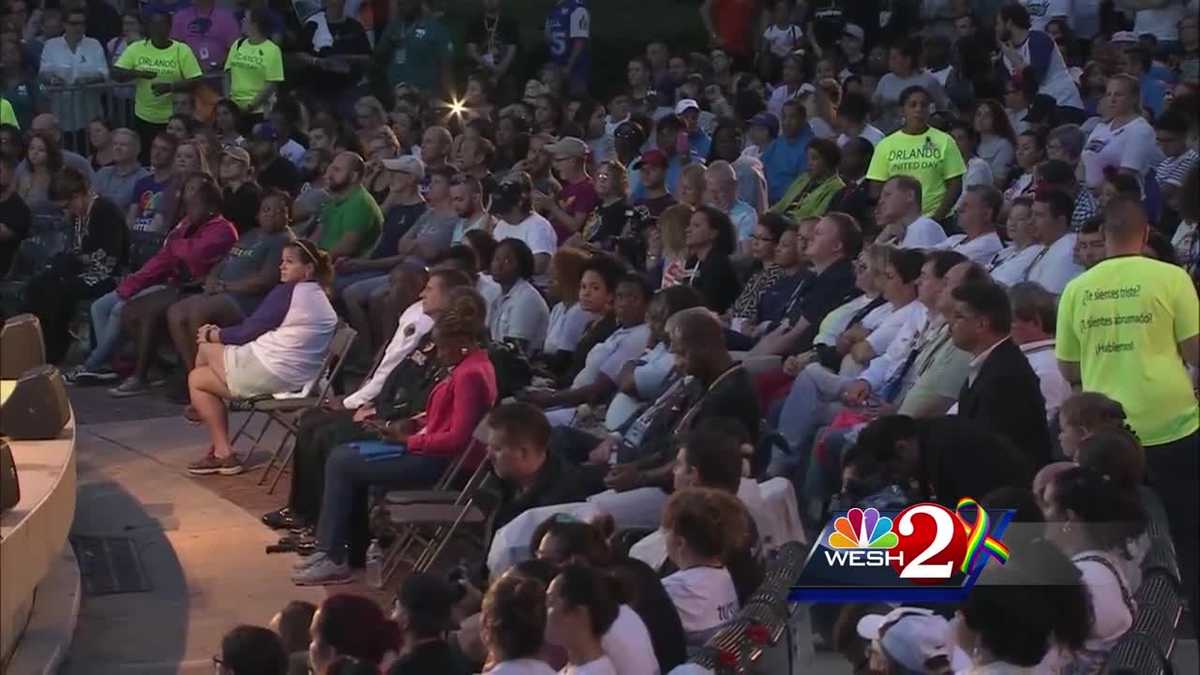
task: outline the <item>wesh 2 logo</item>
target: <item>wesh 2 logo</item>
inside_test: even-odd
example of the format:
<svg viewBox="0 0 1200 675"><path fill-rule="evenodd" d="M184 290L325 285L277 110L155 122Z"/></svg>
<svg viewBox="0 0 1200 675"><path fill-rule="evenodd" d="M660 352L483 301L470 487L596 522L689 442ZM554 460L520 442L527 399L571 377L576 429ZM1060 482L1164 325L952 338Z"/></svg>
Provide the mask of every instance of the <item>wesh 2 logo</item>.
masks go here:
<svg viewBox="0 0 1200 675"><path fill-rule="evenodd" d="M881 512L874 508L855 508L834 518L824 529L810 553L793 593L795 600L843 602L871 600L898 602L912 601L935 602L960 600L975 582L988 557L994 557L1002 563L1008 559L1009 552L1000 539L1011 518L1011 511L986 511L973 499L963 498L953 511L936 503L920 503L897 512Z"/></svg>

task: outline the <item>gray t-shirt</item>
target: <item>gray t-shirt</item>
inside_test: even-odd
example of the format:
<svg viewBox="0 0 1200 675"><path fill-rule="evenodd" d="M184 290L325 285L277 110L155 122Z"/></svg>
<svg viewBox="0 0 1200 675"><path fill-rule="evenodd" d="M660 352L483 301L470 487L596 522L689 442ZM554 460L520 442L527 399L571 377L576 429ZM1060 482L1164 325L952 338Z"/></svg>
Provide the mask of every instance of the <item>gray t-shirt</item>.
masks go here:
<svg viewBox="0 0 1200 675"><path fill-rule="evenodd" d="M435 257L446 251L451 245L455 226L460 218L455 214L441 214L433 209L429 209L422 214L408 231L401 237L401 241L412 241L432 247ZM429 259L422 262L429 263Z"/></svg>
<svg viewBox="0 0 1200 675"><path fill-rule="evenodd" d="M296 238L289 227L280 232L268 233L260 228L253 228L242 235L221 262L216 274L218 280L226 282L241 281L259 272L265 266L278 268L284 246ZM253 294L229 293L229 295L248 316L262 299L264 294Z"/></svg>
<svg viewBox="0 0 1200 675"><path fill-rule="evenodd" d="M145 167L137 166L130 172L122 174L116 165L110 165L101 168L96 172L93 182L93 186L99 195L109 198L124 214L134 199L134 188L138 180L144 177L149 173Z"/></svg>

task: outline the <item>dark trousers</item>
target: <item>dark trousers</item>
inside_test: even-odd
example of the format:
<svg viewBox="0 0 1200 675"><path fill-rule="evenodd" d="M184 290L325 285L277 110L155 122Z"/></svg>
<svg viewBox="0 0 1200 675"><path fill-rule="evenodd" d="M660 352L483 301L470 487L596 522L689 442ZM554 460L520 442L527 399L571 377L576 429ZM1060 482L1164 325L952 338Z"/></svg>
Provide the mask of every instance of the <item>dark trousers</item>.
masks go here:
<svg viewBox="0 0 1200 675"><path fill-rule="evenodd" d="M48 363L60 363L65 356L71 341L69 332L70 322L79 301L96 299L112 290L116 286L113 279L105 279L94 285L89 285L84 282L73 267L52 263L32 278L24 290L24 303L25 311L35 314L41 323Z"/></svg>
<svg viewBox="0 0 1200 675"><path fill-rule="evenodd" d="M344 550L352 545L356 506L369 487L376 486L386 489L407 489L426 488L436 483L453 458L446 456L431 456L407 453L382 459L365 456L352 444L344 444L336 447L330 452L325 469L326 478L317 535L319 549L329 552L331 558L340 561Z"/></svg>
<svg viewBox="0 0 1200 675"><path fill-rule="evenodd" d="M135 116L135 129L139 136L141 147L139 159L142 165L148 165L150 161L150 151L153 139L158 134L166 130L166 124L157 124L149 122Z"/></svg>
<svg viewBox="0 0 1200 675"><path fill-rule="evenodd" d="M1200 611L1200 607L1197 603L1198 547L1197 529L1200 525L1200 471L1200 431L1171 443L1145 447L1149 482L1161 500L1169 519L1169 525L1180 568L1184 594L1193 613Z"/></svg>
<svg viewBox="0 0 1200 675"><path fill-rule="evenodd" d="M378 438L377 434L368 431L352 420L353 412L345 410L333 411L319 408L306 412L301 416L295 443L291 490L288 506L295 514L307 522L315 524L319 518L324 489L325 465L330 452L339 444L362 440L373 440Z"/></svg>
<svg viewBox="0 0 1200 675"><path fill-rule="evenodd" d="M122 314L122 329L125 335L134 337L136 346L136 365L133 375L143 380L147 378L152 361L166 333L166 318L169 307L180 299L182 294L179 288L174 286L168 286L161 289L129 300Z"/></svg>

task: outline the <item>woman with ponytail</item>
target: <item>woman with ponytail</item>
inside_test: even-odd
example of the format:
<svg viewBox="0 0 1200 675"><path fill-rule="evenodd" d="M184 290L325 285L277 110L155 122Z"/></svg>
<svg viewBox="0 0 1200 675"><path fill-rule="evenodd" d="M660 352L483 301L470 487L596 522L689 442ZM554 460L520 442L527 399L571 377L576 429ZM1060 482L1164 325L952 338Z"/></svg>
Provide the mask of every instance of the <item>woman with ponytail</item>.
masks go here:
<svg viewBox="0 0 1200 675"><path fill-rule="evenodd" d="M466 286L451 290L446 306L435 322L432 332L438 369L423 412L404 419L385 421L371 419L383 440L348 443L333 448L325 465L324 488L317 530L317 552L301 561L292 578L298 585L342 584L352 580L347 553L356 493L373 484L396 490L426 487L434 483L460 454L469 450L474 431L498 398L495 371L481 340L486 323L486 305L477 291Z"/></svg>
<svg viewBox="0 0 1200 675"><path fill-rule="evenodd" d="M298 240L284 247L280 265L280 284L274 287L246 320L236 326L221 328L210 323L200 327L196 337L199 344L195 366L188 375L188 387L191 404L185 412L189 420L202 423L208 428L213 443L205 456L188 466L188 471L194 475L236 475L244 469L229 442L228 416L224 400L297 391L317 376L338 324L338 318L328 298L328 290L333 274L328 254L308 240Z"/></svg>
<svg viewBox="0 0 1200 675"><path fill-rule="evenodd" d="M1096 673L1102 667L1112 646L1132 625L1136 607L1133 596L1136 591L1125 571L1131 544L1145 531L1145 515L1135 493L1121 488L1112 477L1087 467L1078 467L1061 472L1048 486L1045 495L1046 538L1069 556L1080 572L1091 599L1092 611L1091 631L1082 647L1064 655L1064 673Z"/></svg>
<svg viewBox="0 0 1200 675"><path fill-rule="evenodd" d="M325 599L314 614L310 628L309 665L312 673L325 673L327 668L341 657L353 657L378 665L391 654L398 653L401 641L401 632L398 624L386 618L382 609L372 599L352 594L336 594Z"/></svg>
<svg viewBox="0 0 1200 675"><path fill-rule="evenodd" d="M971 658L970 669L957 671L962 675L1011 675L1033 673L1036 667L1053 657L1051 645L1069 650L1081 647L1086 639L1092 622L1088 596L1083 587L1079 571L1063 553L1044 540L1038 539L1024 546L1003 565L990 562L954 617L952 635L959 647Z"/></svg>

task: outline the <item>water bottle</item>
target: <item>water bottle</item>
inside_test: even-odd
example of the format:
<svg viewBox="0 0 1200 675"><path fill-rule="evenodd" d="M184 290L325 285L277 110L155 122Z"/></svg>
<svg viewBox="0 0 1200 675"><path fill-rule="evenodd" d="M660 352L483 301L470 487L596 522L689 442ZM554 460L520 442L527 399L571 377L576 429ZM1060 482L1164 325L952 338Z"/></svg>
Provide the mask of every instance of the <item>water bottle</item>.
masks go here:
<svg viewBox="0 0 1200 675"><path fill-rule="evenodd" d="M372 588L379 589L383 588L383 552L378 539L372 539L366 553L365 578L366 584Z"/></svg>

